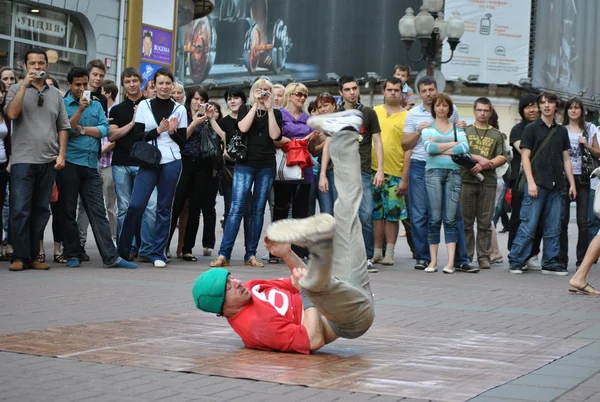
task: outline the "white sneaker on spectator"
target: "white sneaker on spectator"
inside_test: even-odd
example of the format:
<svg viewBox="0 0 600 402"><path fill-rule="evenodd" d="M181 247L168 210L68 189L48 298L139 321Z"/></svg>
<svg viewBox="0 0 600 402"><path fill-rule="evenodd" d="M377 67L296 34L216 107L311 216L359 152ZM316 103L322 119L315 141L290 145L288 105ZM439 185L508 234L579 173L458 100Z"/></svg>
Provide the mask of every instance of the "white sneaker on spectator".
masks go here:
<svg viewBox="0 0 600 402"><path fill-rule="evenodd" d="M541 270L542 268L541 264L537 255L535 255L526 261L526 267L532 270Z"/></svg>

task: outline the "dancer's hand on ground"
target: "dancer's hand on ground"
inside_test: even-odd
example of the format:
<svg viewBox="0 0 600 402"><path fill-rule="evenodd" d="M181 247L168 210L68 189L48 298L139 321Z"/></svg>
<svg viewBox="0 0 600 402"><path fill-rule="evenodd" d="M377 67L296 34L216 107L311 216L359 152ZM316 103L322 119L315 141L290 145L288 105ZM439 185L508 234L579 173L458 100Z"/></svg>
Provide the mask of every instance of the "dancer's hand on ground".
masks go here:
<svg viewBox="0 0 600 402"><path fill-rule="evenodd" d="M291 279L292 283L293 286L300 291L301 289L301 285L300 287L299 281L306 273L307 272L307 268L293 268L292 271Z"/></svg>
<svg viewBox="0 0 600 402"><path fill-rule="evenodd" d="M280 258L284 258L292 252L291 245L290 243L286 243L274 242L270 240L266 235L264 241L265 246L268 252L273 255Z"/></svg>

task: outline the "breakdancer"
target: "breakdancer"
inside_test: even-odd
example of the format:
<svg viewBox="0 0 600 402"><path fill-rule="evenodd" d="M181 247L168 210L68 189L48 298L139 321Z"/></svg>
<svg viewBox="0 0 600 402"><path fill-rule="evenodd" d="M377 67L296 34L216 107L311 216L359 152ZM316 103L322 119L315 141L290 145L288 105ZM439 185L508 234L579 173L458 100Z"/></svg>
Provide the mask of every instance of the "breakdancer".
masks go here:
<svg viewBox="0 0 600 402"><path fill-rule="evenodd" d="M358 215L362 194L362 188L358 142L363 115L357 110L310 117L308 125L331 136L331 153L337 190L339 195L334 207L335 218L325 213L304 219L279 220L268 227L265 245L269 252L283 259L292 272L290 278L273 280L253 280L243 283L223 268L210 269L196 279L192 292L196 306L201 310L225 316L231 326L248 348L309 354L340 337L352 339L362 336L370 327L374 319L374 299L370 288L362 230ZM291 249L291 243L310 249L308 268Z"/></svg>

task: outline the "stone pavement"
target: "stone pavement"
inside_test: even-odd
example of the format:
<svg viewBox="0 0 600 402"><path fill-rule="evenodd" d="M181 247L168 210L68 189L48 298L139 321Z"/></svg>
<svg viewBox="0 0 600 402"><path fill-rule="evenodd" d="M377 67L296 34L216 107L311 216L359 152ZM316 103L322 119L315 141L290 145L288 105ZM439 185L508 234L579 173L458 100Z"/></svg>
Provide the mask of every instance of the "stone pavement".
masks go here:
<svg viewBox="0 0 600 402"><path fill-rule="evenodd" d="M421 377L410 379L409 372L380 372L381 378L397 378L388 384L393 392L351 392L356 384L349 384L344 391L207 375L148 369L124 365L76 361L18 353L0 352L0 401L149 401L300 400L330 401L337 400L359 400L382 401L405 400L419 385L437 396L418 400L455 400L455 385L439 380L458 367L482 367L470 351L481 349L482 354L502 342L505 348L483 363L489 366L506 358L508 351L524 339L531 339L531 360L515 358L507 368L523 373L485 388L473 401L555 400L568 401L600 401L600 300L589 297L568 295L567 278L543 275L533 272L519 276L509 274L505 265L477 274L428 274L413 270L405 240L400 238L396 250L396 266L380 268L380 273L372 275L372 287L377 299L377 319L371 331L361 340L327 346L322 352L333 354L347 345L367 347L380 331L398 327L397 335L404 348L401 352L412 353L418 343L439 351L437 360L433 354L419 361L401 361L403 365L413 364ZM146 265L135 271L102 269L97 252L89 246L92 261L72 270L56 266L48 272L8 272L4 262L0 267L0 335L86 324L141 319L178 314L197 314L199 324L217 319L195 311L190 293L191 285L196 276L205 270L210 259L202 256L196 264L178 260L162 271ZM241 279L280 277L288 273L283 265L272 265L260 270L243 266L240 235L231 270ZM493 369L471 373L474 382L493 378ZM600 270L595 266L589 278L592 284L600 285ZM240 342L230 333L223 333L228 342ZM461 357L458 345L464 345L470 349ZM548 344L556 345L552 353L548 353ZM298 377L304 375L302 367L297 367ZM499 235L501 244L506 242L506 235ZM396 345L390 356L402 348ZM450 356L454 360L444 361L444 356ZM252 377L251 369L244 377ZM195 251L201 252L200 242ZM577 230L572 224L569 232Z"/></svg>

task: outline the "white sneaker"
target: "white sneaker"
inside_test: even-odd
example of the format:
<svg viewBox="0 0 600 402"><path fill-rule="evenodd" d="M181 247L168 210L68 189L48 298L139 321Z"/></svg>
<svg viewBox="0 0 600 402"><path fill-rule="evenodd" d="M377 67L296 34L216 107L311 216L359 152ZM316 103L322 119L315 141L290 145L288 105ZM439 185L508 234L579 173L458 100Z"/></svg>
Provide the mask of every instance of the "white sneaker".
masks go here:
<svg viewBox="0 0 600 402"><path fill-rule="evenodd" d="M156 260L153 264L155 268L165 268L167 265L167 263L161 260Z"/></svg>
<svg viewBox="0 0 600 402"><path fill-rule="evenodd" d="M209 248L204 248L203 251L203 255L206 256L212 256L213 249Z"/></svg>
<svg viewBox="0 0 600 402"><path fill-rule="evenodd" d="M302 219L286 219L277 221L271 224L267 230L267 237L274 242L291 243L302 247L306 247L311 244L319 242L323 240L328 240L333 239L336 226L336 222L334 217L328 214L319 214L314 216Z"/></svg>
<svg viewBox="0 0 600 402"><path fill-rule="evenodd" d="M542 268L541 264L537 255L535 255L526 261L526 267L532 270L541 270Z"/></svg>
<svg viewBox="0 0 600 402"><path fill-rule="evenodd" d="M351 127L358 132L360 132L363 120L361 111L355 109L351 109L340 112L313 116L308 119L307 123L311 128L322 131L329 135L335 134L345 128Z"/></svg>

